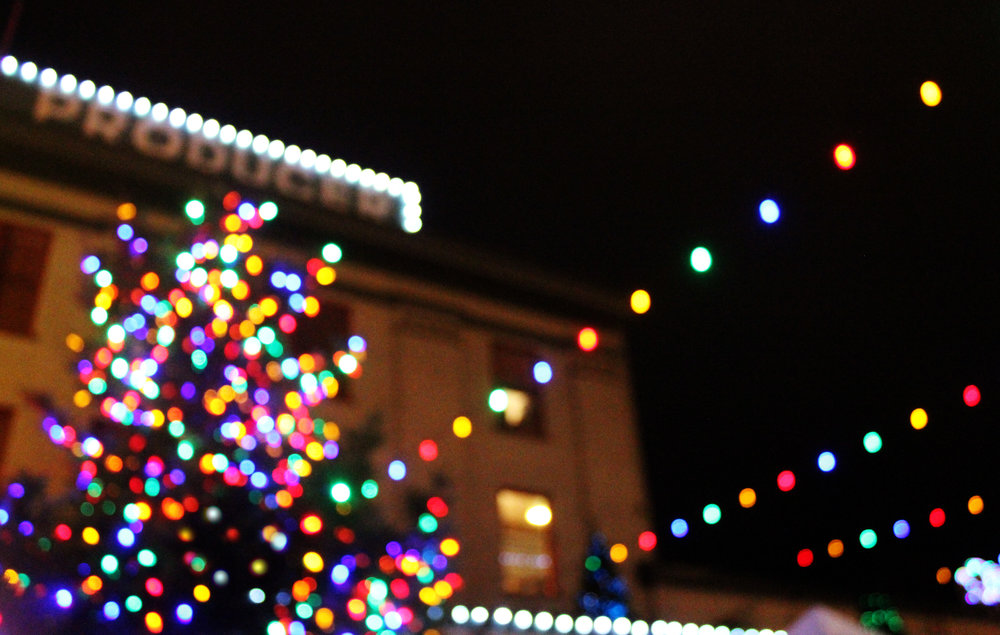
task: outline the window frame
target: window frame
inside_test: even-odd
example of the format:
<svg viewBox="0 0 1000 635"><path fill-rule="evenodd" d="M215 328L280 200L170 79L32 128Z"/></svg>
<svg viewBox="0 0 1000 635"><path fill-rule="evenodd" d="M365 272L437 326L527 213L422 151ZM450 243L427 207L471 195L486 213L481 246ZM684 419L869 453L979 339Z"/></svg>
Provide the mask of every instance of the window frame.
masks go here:
<svg viewBox="0 0 1000 635"><path fill-rule="evenodd" d="M534 379L534 365L543 359L532 346L504 342L494 342L491 348L491 377L490 394L495 390L515 391L528 397L527 416L517 423L511 423L508 419L507 410L497 411L491 409L497 429L508 434L530 437L543 438L547 435L547 417L545 399L545 386Z"/></svg>
<svg viewBox="0 0 1000 635"><path fill-rule="evenodd" d="M543 493L515 487L504 486L497 489L494 495L498 526L497 560L500 590L505 596L528 598L532 597L550 598L559 596L558 571L554 532L555 513L545 526L532 525L526 521L512 522L506 518L502 508L501 498L505 493L543 501L550 510L555 510L551 497ZM540 576L522 576L519 582L512 579L518 575L518 565L504 563L505 549L506 545L518 541L517 535L521 536L520 541L526 535L533 535L533 540L538 540L540 547L539 554L549 557L549 563Z"/></svg>

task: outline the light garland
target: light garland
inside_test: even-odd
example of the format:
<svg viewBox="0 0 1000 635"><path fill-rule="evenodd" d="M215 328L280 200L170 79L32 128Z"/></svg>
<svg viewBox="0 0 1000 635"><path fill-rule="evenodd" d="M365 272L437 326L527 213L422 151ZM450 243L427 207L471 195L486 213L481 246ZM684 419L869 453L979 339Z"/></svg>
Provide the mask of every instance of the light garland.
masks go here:
<svg viewBox="0 0 1000 635"><path fill-rule="evenodd" d="M66 97L74 97L128 114L141 121L147 119L203 139L242 150L249 150L259 157L282 162L324 177L330 177L354 186L391 197L397 201L402 229L410 233L417 233L422 227L421 193L416 183L407 181L323 154L243 129L175 107L170 107L160 102L154 103L146 97L134 97L129 91L118 91L107 85L98 86L91 79L79 80L72 74L60 74L52 68L41 69L32 61L20 61L12 55L0 57L0 74Z"/></svg>
<svg viewBox="0 0 1000 635"><path fill-rule="evenodd" d="M785 630L731 628L726 626L701 625L674 621L657 620L650 622L619 617L614 619L604 616L593 618L583 615L575 617L565 613L554 615L546 610L535 613L526 610L513 610L507 607L498 607L491 611L483 606L469 607L460 604L452 607L450 614L451 621L458 626L484 627L489 626L497 629L546 633L585 635L787 635Z"/></svg>

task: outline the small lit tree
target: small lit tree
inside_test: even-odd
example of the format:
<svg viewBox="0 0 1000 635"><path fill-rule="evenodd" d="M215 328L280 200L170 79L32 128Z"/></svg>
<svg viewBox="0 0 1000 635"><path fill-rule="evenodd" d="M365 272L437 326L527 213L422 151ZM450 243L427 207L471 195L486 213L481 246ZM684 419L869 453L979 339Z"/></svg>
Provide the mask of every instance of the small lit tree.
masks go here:
<svg viewBox="0 0 1000 635"><path fill-rule="evenodd" d="M629 592L625 581L617 574L615 565L611 558L607 539L601 533L594 533L585 559L581 593L579 597L579 604L584 613L592 617L605 616L612 618L625 617L629 615Z"/></svg>

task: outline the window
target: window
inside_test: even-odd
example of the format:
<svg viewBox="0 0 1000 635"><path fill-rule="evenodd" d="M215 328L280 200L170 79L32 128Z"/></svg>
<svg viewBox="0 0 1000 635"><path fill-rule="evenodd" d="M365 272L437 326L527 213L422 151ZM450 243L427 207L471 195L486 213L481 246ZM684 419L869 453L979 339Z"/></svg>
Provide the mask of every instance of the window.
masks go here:
<svg viewBox="0 0 1000 635"><path fill-rule="evenodd" d="M493 352L493 384L488 400L489 408L497 414L497 425L504 430L528 434L541 435L544 431L544 412L542 400L542 387L551 379L551 367L530 350L506 345L495 345Z"/></svg>
<svg viewBox="0 0 1000 635"><path fill-rule="evenodd" d="M558 591L552 547L551 525L552 521L552 508L548 498L540 494L501 488L496 495L496 499L500 528L499 560L501 575L501 588L504 593L515 595L554 596Z"/></svg>
<svg viewBox="0 0 1000 635"><path fill-rule="evenodd" d="M37 302L51 238L50 231L0 222L0 330L22 335L32 335Z"/></svg>

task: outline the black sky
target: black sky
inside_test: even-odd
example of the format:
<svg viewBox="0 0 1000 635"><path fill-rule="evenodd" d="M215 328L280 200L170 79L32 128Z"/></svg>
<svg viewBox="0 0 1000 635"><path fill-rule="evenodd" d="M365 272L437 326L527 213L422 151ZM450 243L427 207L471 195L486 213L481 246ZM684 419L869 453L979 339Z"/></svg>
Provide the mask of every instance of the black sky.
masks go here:
<svg viewBox="0 0 1000 635"><path fill-rule="evenodd" d="M962 603L955 588L933 584L934 570L959 565L967 556L997 557L1000 495L994 470L1000 336L997 329L1000 102L1000 2L757 2L500 3L489 8L465 3L407 3L61 2L25 0L10 52L20 57L415 181L422 187L425 233L462 240L591 282L626 297L637 286L651 291L654 309L632 328L635 376L664 560L703 563L821 591L886 592L947 607ZM716 265L701 277L686 265L690 250L700 243L712 249ZM859 163L848 173L833 167L831 151L840 141L854 145ZM784 216L774 227L761 224L755 208L765 196L779 201ZM926 78L940 83L945 99L935 110L921 104L917 89ZM831 476L818 473L814 458L822 448L836 451L841 465ZM863 452L860 435L873 428L882 432L886 449L874 456ZM773 481L781 469L794 469L800 484L793 493L779 495ZM724 522L709 528L696 520L707 502L722 504ZM879 530L880 546L868 553L857 547L857 532L869 526ZM919 405L931 412L931 426L919 433L908 427L909 412ZM756 487L761 501L752 511L739 510L735 496L744 486ZM671 540L666 525L680 515L693 523L691 537ZM914 537L899 543L888 530L899 516L914 524ZM833 536L848 542L848 554L835 562L821 554ZM962 387L978 383L984 402L972 410L961 404ZM984 496L988 510L975 519L962 510L971 493ZM805 546L818 551L817 565L800 572L794 554ZM938 505L950 513L946 527L931 531L925 518Z"/></svg>

